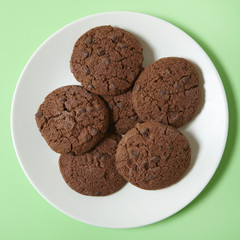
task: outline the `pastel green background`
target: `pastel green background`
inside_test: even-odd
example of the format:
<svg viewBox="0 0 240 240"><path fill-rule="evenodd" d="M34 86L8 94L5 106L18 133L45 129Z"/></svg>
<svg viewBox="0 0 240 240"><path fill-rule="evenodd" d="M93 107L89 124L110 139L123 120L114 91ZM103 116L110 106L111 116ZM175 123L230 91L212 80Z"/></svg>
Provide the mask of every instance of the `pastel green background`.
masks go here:
<svg viewBox="0 0 240 240"><path fill-rule="evenodd" d="M170 1L149 0L145 1L137 0L100 0L91 0L87 1L75 0L6 1L0 0L0 113L1 117L0 146L0 238L4 240L11 239L59 239L117 239L139 239L179 239L190 240L215 239L240 239L240 150L239 145L240 137L238 124L240 95L240 69L239 64L240 40L240 1L234 0L225 1L221 0L179 0ZM160 222L144 227L132 229L107 229L91 226L72 219L57 210L44 200L32 186L22 171L15 154L11 138L10 119L11 102L17 81L24 66L30 57L42 42L57 30L72 21L91 14L108 11L121 11L119 10L146 13L167 20L183 30L199 43L201 47L205 50L215 65L222 79L227 95L230 116L228 141L222 160L213 178L201 194L190 204L178 213Z"/></svg>

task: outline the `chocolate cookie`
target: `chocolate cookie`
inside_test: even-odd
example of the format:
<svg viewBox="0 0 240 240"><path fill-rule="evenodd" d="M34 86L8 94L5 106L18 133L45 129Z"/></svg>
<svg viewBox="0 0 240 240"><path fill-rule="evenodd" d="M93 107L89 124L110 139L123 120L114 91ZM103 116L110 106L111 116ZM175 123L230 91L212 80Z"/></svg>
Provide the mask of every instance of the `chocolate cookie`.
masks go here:
<svg viewBox="0 0 240 240"><path fill-rule="evenodd" d="M78 82L81 82L86 89L94 93L101 95L117 95L126 92L131 86L140 72L142 66L143 56L142 54L143 50L139 41L130 33L120 28L109 26L102 26L91 29L80 37L75 44L70 61L71 70Z"/></svg>
<svg viewBox="0 0 240 240"><path fill-rule="evenodd" d="M109 135L104 138L102 142L89 152L78 156L74 156L70 154L61 155L59 159L59 164L60 170L64 179L69 186L71 188L77 192L85 195L96 196L103 196L111 194L117 191L125 185L126 181L120 176L115 167L115 154L118 143L121 137L116 135Z"/></svg>
<svg viewBox="0 0 240 240"><path fill-rule="evenodd" d="M133 108L132 103L132 95L131 91L127 91L129 92L116 96L105 96L103 97L106 102L107 102L110 109L110 125L113 125L116 133L120 134L124 134L129 130L135 126L139 121L138 117Z"/></svg>
<svg viewBox="0 0 240 240"><path fill-rule="evenodd" d="M160 189L173 184L180 180L189 166L191 158L191 150L187 139L176 129L170 126L165 125L158 122L152 121L140 124L137 124L134 128L127 132L118 145L116 156L116 167L118 171L127 181L140 188L149 190Z"/></svg>
<svg viewBox="0 0 240 240"><path fill-rule="evenodd" d="M87 151L94 147L103 137L108 128L109 118L109 113L107 108L102 99L86 90L80 86L65 86L55 90L48 95L40 106L37 113L35 115L36 122L42 135L48 144L55 152L64 154L68 153L72 153L77 155Z"/></svg>
<svg viewBox="0 0 240 240"><path fill-rule="evenodd" d="M196 115L200 105L201 95L198 76L196 69L190 62L182 58L170 57L161 59L147 66L135 83L132 94L133 107L141 120L143 121L150 120L155 120L176 127L180 127L189 121L192 117Z"/></svg>

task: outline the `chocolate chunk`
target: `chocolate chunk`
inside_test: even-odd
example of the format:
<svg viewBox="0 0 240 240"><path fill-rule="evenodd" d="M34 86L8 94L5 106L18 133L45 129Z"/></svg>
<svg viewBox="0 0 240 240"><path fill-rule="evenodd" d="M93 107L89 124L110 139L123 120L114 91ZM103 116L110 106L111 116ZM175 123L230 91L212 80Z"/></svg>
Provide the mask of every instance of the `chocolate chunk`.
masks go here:
<svg viewBox="0 0 240 240"><path fill-rule="evenodd" d="M163 123L163 119L157 118L154 120L160 123Z"/></svg>
<svg viewBox="0 0 240 240"><path fill-rule="evenodd" d="M135 114L129 118L133 119L131 120L137 120L138 118L139 117Z"/></svg>
<svg viewBox="0 0 240 240"><path fill-rule="evenodd" d="M95 152L93 155L93 158L95 161L100 159L101 156L99 152Z"/></svg>
<svg viewBox="0 0 240 240"><path fill-rule="evenodd" d="M118 39L118 36L117 35L113 35L111 38L112 42L116 43Z"/></svg>
<svg viewBox="0 0 240 240"><path fill-rule="evenodd" d="M86 112L85 108L80 108L78 114L79 117L82 113Z"/></svg>
<svg viewBox="0 0 240 240"><path fill-rule="evenodd" d="M97 111L98 109L98 111L103 109L104 108L100 105L99 104L96 108Z"/></svg>
<svg viewBox="0 0 240 240"><path fill-rule="evenodd" d="M148 128L144 128L144 129L139 130L140 133L145 136L148 136L149 132L149 129Z"/></svg>
<svg viewBox="0 0 240 240"><path fill-rule="evenodd" d="M135 88L138 93L141 89L141 85L139 84L137 84Z"/></svg>
<svg viewBox="0 0 240 240"><path fill-rule="evenodd" d="M106 162L107 160L107 154L104 154L104 156L103 154L101 158L103 162Z"/></svg>
<svg viewBox="0 0 240 240"><path fill-rule="evenodd" d="M91 85L90 83L87 87L88 89L92 89L93 87L92 83Z"/></svg>
<svg viewBox="0 0 240 240"><path fill-rule="evenodd" d="M160 94L162 96L166 94L166 90L164 89L159 89L158 91Z"/></svg>
<svg viewBox="0 0 240 240"><path fill-rule="evenodd" d="M151 173L151 174L148 175L149 179L152 180L156 177L156 175Z"/></svg>
<svg viewBox="0 0 240 240"><path fill-rule="evenodd" d="M109 176L107 172L105 172L104 175L104 179L108 179L108 175Z"/></svg>
<svg viewBox="0 0 240 240"><path fill-rule="evenodd" d="M43 111L42 110L38 111L35 115L36 117L41 118L43 115Z"/></svg>
<svg viewBox="0 0 240 240"><path fill-rule="evenodd" d="M83 144L87 143L90 139L91 137L88 135L84 135L86 136L82 136L81 140L81 144Z"/></svg>
<svg viewBox="0 0 240 240"><path fill-rule="evenodd" d="M90 73L88 66L87 68L87 66L83 66L82 68L86 76L87 75Z"/></svg>
<svg viewBox="0 0 240 240"><path fill-rule="evenodd" d="M169 158L170 154L166 152L164 152L163 155L163 159L166 160Z"/></svg>
<svg viewBox="0 0 240 240"><path fill-rule="evenodd" d="M159 116L159 117L154 120L161 123L163 123L163 116Z"/></svg>
<svg viewBox="0 0 240 240"><path fill-rule="evenodd" d="M171 112L170 115L171 120L176 121L179 119L179 115L178 112L174 111L175 112Z"/></svg>
<svg viewBox="0 0 240 240"><path fill-rule="evenodd" d="M125 42L121 42L120 41L119 46L121 49L126 48L128 47L126 43Z"/></svg>
<svg viewBox="0 0 240 240"><path fill-rule="evenodd" d="M87 37L85 40L85 44L87 44L88 45L92 43L92 38L91 37Z"/></svg>
<svg viewBox="0 0 240 240"><path fill-rule="evenodd" d="M181 87L179 85L176 81L173 85L173 87L177 90Z"/></svg>
<svg viewBox="0 0 240 240"><path fill-rule="evenodd" d="M187 71L188 70L187 65L186 63L183 69L183 70Z"/></svg>
<svg viewBox="0 0 240 240"><path fill-rule="evenodd" d="M113 105L109 103L108 106L110 109L111 110L113 110Z"/></svg>
<svg viewBox="0 0 240 240"><path fill-rule="evenodd" d="M87 108L86 106L86 111L90 113L94 111L94 108L90 106L88 106Z"/></svg>
<svg viewBox="0 0 240 240"><path fill-rule="evenodd" d="M82 53L82 55L85 59L86 58L89 56L89 52L86 50L85 49Z"/></svg>
<svg viewBox="0 0 240 240"><path fill-rule="evenodd" d="M137 165L135 165L134 168L135 171L138 171L139 169Z"/></svg>
<svg viewBox="0 0 240 240"><path fill-rule="evenodd" d="M129 159L127 162L128 167L131 167L132 163Z"/></svg>
<svg viewBox="0 0 240 240"><path fill-rule="evenodd" d="M185 144L183 147L183 148L185 151L189 148L189 144Z"/></svg>
<svg viewBox="0 0 240 240"><path fill-rule="evenodd" d="M109 58L105 58L104 60L104 64L107 65L111 64L110 63L110 59Z"/></svg>
<svg viewBox="0 0 240 240"><path fill-rule="evenodd" d="M98 56L101 56L105 54L105 51L103 49L99 48L98 50L97 48L97 52Z"/></svg>
<svg viewBox="0 0 240 240"><path fill-rule="evenodd" d="M113 82L111 85L110 83L110 89L115 90L116 90L116 86Z"/></svg>
<svg viewBox="0 0 240 240"><path fill-rule="evenodd" d="M145 170L148 170L149 169L149 165L150 164L146 163L144 165Z"/></svg>
<svg viewBox="0 0 240 240"><path fill-rule="evenodd" d="M170 143L167 145L169 150L173 150L173 144Z"/></svg>
<svg viewBox="0 0 240 240"><path fill-rule="evenodd" d="M157 163L159 162L161 158L160 157L159 155L156 155L152 157L151 160L152 162Z"/></svg>
<svg viewBox="0 0 240 240"><path fill-rule="evenodd" d="M58 100L61 102L66 102L68 100L64 97L62 97Z"/></svg>
<svg viewBox="0 0 240 240"><path fill-rule="evenodd" d="M99 132L100 131L96 128L92 128L91 130L91 134L92 136L96 136Z"/></svg>
<svg viewBox="0 0 240 240"><path fill-rule="evenodd" d="M181 78L181 79L184 84L187 84L189 82L190 78L190 76L185 76Z"/></svg>
<svg viewBox="0 0 240 240"><path fill-rule="evenodd" d="M123 102L119 102L115 105L117 105L117 107L122 108L124 107L124 103Z"/></svg>
<svg viewBox="0 0 240 240"><path fill-rule="evenodd" d="M132 149L130 153L133 158L137 159L139 156L139 151L137 150Z"/></svg>
<svg viewBox="0 0 240 240"><path fill-rule="evenodd" d="M130 74L130 78L131 80L135 80L136 76L136 73L135 72L131 72Z"/></svg>

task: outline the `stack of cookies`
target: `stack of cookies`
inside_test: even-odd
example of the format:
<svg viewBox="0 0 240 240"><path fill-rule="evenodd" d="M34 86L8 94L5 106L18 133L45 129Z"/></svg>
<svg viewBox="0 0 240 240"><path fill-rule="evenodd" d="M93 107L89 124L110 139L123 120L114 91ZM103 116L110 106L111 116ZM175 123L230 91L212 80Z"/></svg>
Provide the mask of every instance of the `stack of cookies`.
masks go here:
<svg viewBox="0 0 240 240"><path fill-rule="evenodd" d="M189 143L185 136L177 130L195 116L200 106L200 89L197 71L191 63L185 59L173 57L163 58L149 65L143 70L143 48L135 36L122 29L110 26L102 26L91 29L78 39L74 46L70 62L71 71L76 79L82 86L78 85L64 86L53 91L47 96L35 115L36 122L42 135L52 150L60 154L59 165L62 176L68 185L74 190L82 194L92 196L104 196L114 193L124 186L127 181L140 188L150 190L160 189L172 185L181 179L189 166L191 158L191 152Z"/></svg>

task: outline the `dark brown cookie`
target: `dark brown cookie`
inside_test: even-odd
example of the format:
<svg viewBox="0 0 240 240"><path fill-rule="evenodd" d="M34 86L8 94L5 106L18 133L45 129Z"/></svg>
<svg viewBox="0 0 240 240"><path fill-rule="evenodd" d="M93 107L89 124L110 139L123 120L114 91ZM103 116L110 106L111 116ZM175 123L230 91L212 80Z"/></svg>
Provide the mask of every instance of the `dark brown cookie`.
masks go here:
<svg viewBox="0 0 240 240"><path fill-rule="evenodd" d="M74 156L70 154L61 155L59 159L59 164L60 170L64 179L69 186L71 188L77 192L85 195L96 196L103 196L111 194L117 191L124 186L126 182L117 171L115 167L115 154L118 143L121 137L116 135L109 135L103 139L102 142L89 152L78 156Z"/></svg>
<svg viewBox="0 0 240 240"><path fill-rule="evenodd" d="M192 117L196 115L200 105L201 95L198 76L196 69L190 62L182 58L170 57L161 59L147 66L135 83L132 94L133 107L141 120L143 121L150 120L155 120L176 127L180 127L189 121Z"/></svg>
<svg viewBox="0 0 240 240"><path fill-rule="evenodd" d="M127 91L129 92L116 96L105 96L103 97L104 99L107 103L109 107L110 111L110 125L113 125L116 133L119 134L124 134L129 130L135 126L139 121L138 117L133 108L132 103L132 97L131 99L132 94L131 91Z"/></svg>
<svg viewBox="0 0 240 240"><path fill-rule="evenodd" d="M132 85L139 73L142 67L143 56L142 54L143 50L139 41L130 33L122 29L110 26L102 26L91 29L80 37L75 44L70 62L71 70L77 80L82 83L87 90L100 95L117 95L126 92Z"/></svg>
<svg viewBox="0 0 240 240"><path fill-rule="evenodd" d="M152 121L140 124L137 124L134 128L127 132L118 145L116 156L116 166L118 171L127 181L140 188L149 190L160 189L173 184L180 180L189 166L191 158L191 150L187 139L176 129L170 126L165 125L158 122Z"/></svg>
<svg viewBox="0 0 240 240"><path fill-rule="evenodd" d="M41 133L50 147L56 152L65 154L68 153L72 153L77 155L87 151L94 147L103 137L108 128L109 118L109 112L103 100L96 95L89 92L80 86L65 86L55 90L48 95L40 106L35 116L36 122Z"/></svg>

